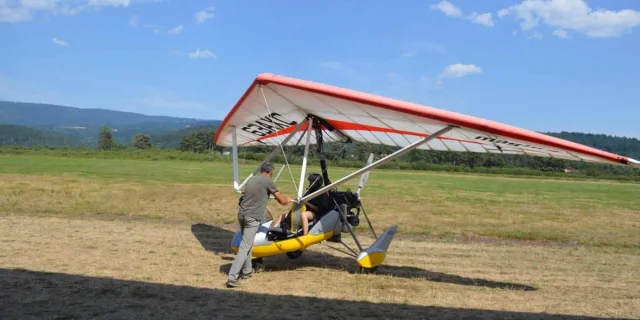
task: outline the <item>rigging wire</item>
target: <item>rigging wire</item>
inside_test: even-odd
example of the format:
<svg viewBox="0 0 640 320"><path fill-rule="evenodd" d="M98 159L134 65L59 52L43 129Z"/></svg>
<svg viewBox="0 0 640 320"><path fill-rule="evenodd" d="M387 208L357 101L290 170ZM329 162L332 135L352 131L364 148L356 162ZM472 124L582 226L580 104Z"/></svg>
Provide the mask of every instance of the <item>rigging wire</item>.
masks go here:
<svg viewBox="0 0 640 320"><path fill-rule="evenodd" d="M278 175L278 178L282 170L286 166L289 172L291 180L297 193L299 188L305 187L302 185L298 187L295 181L295 178L291 169L291 165L289 159L290 155L288 156L282 143L284 140L281 135L280 130L276 130L276 134L275 139L278 143L281 150L284 158L284 162L283 167ZM347 145L345 142L342 147L335 155L327 154L328 158L328 165L333 164L338 157L345 149ZM265 103L265 106L269 114L272 114L262 85L260 85L260 91ZM290 152L295 155L295 150L306 133L302 133L293 147ZM249 147L245 145L242 158L242 162L243 166L246 162L246 154ZM323 174L327 173L328 167L327 165L321 172ZM272 124L276 126L273 119L271 117L267 117ZM309 121L307 125L313 125L309 118L304 121Z"/></svg>
<svg viewBox="0 0 640 320"><path fill-rule="evenodd" d="M279 145L285 159L285 164L286 164L290 174L296 193L298 193L298 187L295 182L295 179L292 172L287 158L286 153L284 150L284 146L282 144L283 139L281 140L279 138L278 142L278 146ZM263 87L264 86L260 85L260 90L265 102L265 105L267 109L269 114L271 114L271 111L269 107L268 102L264 93ZM267 117L271 122L275 127L275 123L271 117ZM279 130L276 130L276 137L280 138ZM302 186L299 187L302 188Z"/></svg>

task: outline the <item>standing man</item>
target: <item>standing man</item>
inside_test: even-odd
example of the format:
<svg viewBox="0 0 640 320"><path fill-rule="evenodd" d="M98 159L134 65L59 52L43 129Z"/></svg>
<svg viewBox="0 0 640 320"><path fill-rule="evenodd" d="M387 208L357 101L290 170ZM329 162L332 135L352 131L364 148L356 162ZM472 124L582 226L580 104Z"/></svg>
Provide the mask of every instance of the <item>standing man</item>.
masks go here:
<svg viewBox="0 0 640 320"><path fill-rule="evenodd" d="M236 256L233 262L228 276L227 287L237 287L239 275L242 267L242 278L247 278L251 276L253 272L251 261L252 253L252 248L256 232L260 224L264 222L266 207L271 193L281 205L288 205L292 200L290 197L282 195L271 178L273 173L274 167L270 162L264 162L260 168L260 174L252 177L248 180L243 194L240 199L239 204L238 219L242 233L242 239Z"/></svg>

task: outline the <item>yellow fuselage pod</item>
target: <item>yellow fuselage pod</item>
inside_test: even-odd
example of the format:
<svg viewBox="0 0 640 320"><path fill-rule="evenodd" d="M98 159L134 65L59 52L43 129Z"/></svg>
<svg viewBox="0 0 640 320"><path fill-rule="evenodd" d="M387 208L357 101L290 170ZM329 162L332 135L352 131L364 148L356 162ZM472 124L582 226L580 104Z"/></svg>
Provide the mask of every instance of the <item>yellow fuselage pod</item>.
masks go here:
<svg viewBox="0 0 640 320"><path fill-rule="evenodd" d="M339 213L334 210L324 215L319 221L310 226L308 234L278 241L269 241L266 237L266 233L271 225L271 221L264 223L259 227L255 237L252 249L252 258L260 258L296 251L301 251L312 245L325 241L340 233L342 228L339 217ZM239 246L242 239L242 235L239 230L235 235L232 241L232 249L236 254Z"/></svg>
<svg viewBox="0 0 640 320"><path fill-rule="evenodd" d="M325 233L317 235L309 234L285 240L273 242L269 244L254 246L252 249L252 258L258 258L276 255L305 249L311 245L316 244L331 238L333 235L333 230L332 230ZM237 252L237 248L233 250Z"/></svg>

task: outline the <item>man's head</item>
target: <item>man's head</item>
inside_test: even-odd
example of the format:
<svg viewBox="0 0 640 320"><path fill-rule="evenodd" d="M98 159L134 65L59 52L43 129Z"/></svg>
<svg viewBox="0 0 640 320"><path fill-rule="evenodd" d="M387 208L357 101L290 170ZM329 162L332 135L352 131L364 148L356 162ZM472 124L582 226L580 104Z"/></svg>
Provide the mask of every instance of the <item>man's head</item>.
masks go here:
<svg viewBox="0 0 640 320"><path fill-rule="evenodd" d="M271 176L274 170L274 168L273 164L269 162L266 162L262 164L260 168L260 173L264 175Z"/></svg>

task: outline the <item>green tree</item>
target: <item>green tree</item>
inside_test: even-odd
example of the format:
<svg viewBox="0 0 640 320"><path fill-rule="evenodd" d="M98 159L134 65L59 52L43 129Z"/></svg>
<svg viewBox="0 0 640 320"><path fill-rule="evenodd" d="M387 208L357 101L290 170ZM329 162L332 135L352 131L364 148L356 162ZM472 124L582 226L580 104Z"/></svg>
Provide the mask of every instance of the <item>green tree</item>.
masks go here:
<svg viewBox="0 0 640 320"><path fill-rule="evenodd" d="M132 142L134 146L135 147L139 149L148 149L152 147L151 139L150 136L143 134L138 134L133 137Z"/></svg>
<svg viewBox="0 0 640 320"><path fill-rule="evenodd" d="M181 138L180 149L182 151L189 151L197 153L203 153L209 150L213 150L213 137L215 132L208 130L204 130L202 131L196 132Z"/></svg>
<svg viewBox="0 0 640 320"><path fill-rule="evenodd" d="M370 143L358 143L355 147L353 151L353 155L359 160L361 161L365 161L368 159L369 155L371 152L375 152L374 149L374 145Z"/></svg>
<svg viewBox="0 0 640 320"><path fill-rule="evenodd" d="M105 126L106 127L102 127L99 137L99 143L98 148L101 150L112 150L115 145L115 140L111 129Z"/></svg>

